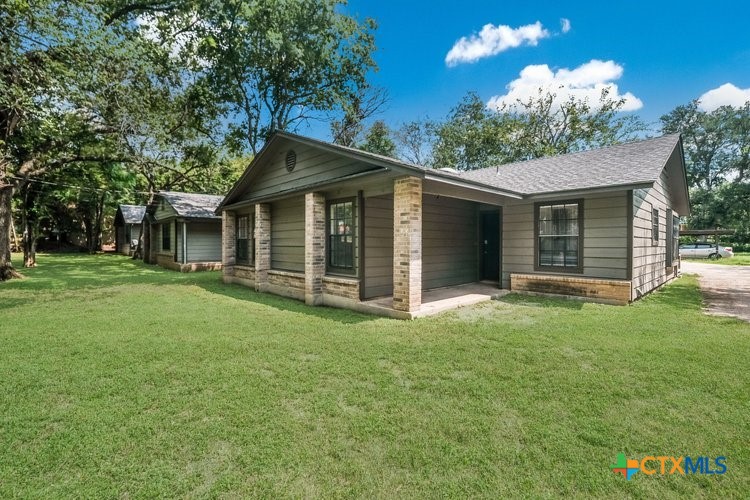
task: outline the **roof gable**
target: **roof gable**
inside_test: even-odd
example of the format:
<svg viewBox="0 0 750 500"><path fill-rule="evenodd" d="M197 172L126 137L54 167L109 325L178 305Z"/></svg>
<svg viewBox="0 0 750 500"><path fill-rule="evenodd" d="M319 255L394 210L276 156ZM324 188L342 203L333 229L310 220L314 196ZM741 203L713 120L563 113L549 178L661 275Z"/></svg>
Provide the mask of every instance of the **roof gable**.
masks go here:
<svg viewBox="0 0 750 500"><path fill-rule="evenodd" d="M141 223L146 211L146 206L136 205L127 205L123 204L119 205L115 217L115 223L119 225L124 224L128 224Z"/></svg>
<svg viewBox="0 0 750 500"><path fill-rule="evenodd" d="M161 191L155 195L153 202L148 207L147 212L153 216L162 203L166 210L168 205L176 216L186 218L218 218L215 213L216 210L223 198L222 196L193 193L186 193L166 191Z"/></svg>

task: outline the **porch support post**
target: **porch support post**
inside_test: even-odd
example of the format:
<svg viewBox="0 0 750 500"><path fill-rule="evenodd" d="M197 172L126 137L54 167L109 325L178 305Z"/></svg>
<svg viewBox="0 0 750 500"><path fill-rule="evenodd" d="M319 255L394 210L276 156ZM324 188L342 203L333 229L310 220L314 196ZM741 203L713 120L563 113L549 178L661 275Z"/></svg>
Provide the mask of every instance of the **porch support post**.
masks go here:
<svg viewBox="0 0 750 500"><path fill-rule="evenodd" d="M233 211L224 210L222 213L222 271L224 276L229 276L233 275L233 267L236 263L235 248L236 230L235 215ZM185 242L183 242L183 249L186 247ZM183 239L185 237L183 228Z"/></svg>
<svg viewBox="0 0 750 500"><path fill-rule="evenodd" d="M271 267L271 205L266 203L255 204L255 225L254 234L256 246L255 255L255 289L262 292L267 290L268 282L268 271Z"/></svg>
<svg viewBox="0 0 750 500"><path fill-rule="evenodd" d="M325 196L321 193L306 193L305 198L305 303L309 305L321 305L323 301L322 290L322 280L326 269L325 246Z"/></svg>
<svg viewBox="0 0 750 500"><path fill-rule="evenodd" d="M416 176L394 180L394 236L393 243L394 247L393 278L393 308L400 311L413 312L419 310L421 306L422 276L422 180Z"/></svg>

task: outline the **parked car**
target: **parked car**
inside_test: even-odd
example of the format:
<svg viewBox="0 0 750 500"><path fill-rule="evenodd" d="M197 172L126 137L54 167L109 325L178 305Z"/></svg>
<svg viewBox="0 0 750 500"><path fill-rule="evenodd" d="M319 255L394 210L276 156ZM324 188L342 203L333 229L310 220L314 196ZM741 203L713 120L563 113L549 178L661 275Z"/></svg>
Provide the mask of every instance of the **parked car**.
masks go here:
<svg viewBox="0 0 750 500"><path fill-rule="evenodd" d="M679 246L679 253L681 258L706 258L710 259L727 258L733 257L733 251L732 247L726 247L709 243L694 243L692 244L684 244Z"/></svg>

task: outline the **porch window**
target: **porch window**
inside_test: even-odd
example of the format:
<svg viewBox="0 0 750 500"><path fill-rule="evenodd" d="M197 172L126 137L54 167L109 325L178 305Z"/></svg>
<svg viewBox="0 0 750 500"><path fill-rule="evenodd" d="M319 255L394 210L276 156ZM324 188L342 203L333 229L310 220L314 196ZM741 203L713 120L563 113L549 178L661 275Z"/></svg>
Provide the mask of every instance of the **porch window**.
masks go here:
<svg viewBox="0 0 750 500"><path fill-rule="evenodd" d="M542 204L538 202L535 206L535 252L536 256L535 269L562 272L582 272L583 208L582 200L568 201Z"/></svg>
<svg viewBox="0 0 750 500"><path fill-rule="evenodd" d="M171 250L171 224L161 224L162 240L162 250Z"/></svg>
<svg viewBox="0 0 750 500"><path fill-rule="evenodd" d="M243 263L247 264L251 263L250 252L252 238L250 236L251 232L250 221L250 217L247 215L237 216L236 223L236 261L239 263Z"/></svg>
<svg viewBox="0 0 750 500"><path fill-rule="evenodd" d="M328 246L327 253L328 259L327 266L329 271L351 274L355 273L355 255L357 228L356 206L355 198L329 201L327 213Z"/></svg>

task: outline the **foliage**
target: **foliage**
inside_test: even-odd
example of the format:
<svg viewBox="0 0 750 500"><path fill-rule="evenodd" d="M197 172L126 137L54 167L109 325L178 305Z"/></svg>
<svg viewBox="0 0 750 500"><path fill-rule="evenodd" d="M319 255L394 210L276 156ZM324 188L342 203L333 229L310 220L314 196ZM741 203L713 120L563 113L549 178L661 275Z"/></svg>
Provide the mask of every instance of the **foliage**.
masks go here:
<svg viewBox="0 0 750 500"><path fill-rule="evenodd" d="M333 143L349 147L355 147L361 136L364 131L364 122L369 118L380 112L387 102L388 98L387 92L381 88L368 86L360 88L357 94L353 96L350 102L344 104L341 119L333 119L330 124L331 134Z"/></svg>
<svg viewBox="0 0 750 500"><path fill-rule="evenodd" d="M204 87L211 93L211 99L224 110L224 118L228 125L227 144L236 152L251 151L254 155L274 130L293 130L300 122L319 117L328 112L350 108L366 86L366 74L376 66L373 60L375 22L371 18L360 22L342 11L342 0L264 0L252 3L234 0L225 2L170 3L160 7L172 6L168 16L145 15L145 20L157 26L162 39L175 41L174 47L184 54L183 60L192 63L191 69Z"/></svg>
<svg viewBox="0 0 750 500"><path fill-rule="evenodd" d="M396 152L396 145L391 136L390 130L383 120L376 120L371 126L365 135L364 141L358 147L362 150L378 154L385 156L394 157Z"/></svg>
<svg viewBox="0 0 750 500"><path fill-rule="evenodd" d="M737 244L750 244L750 102L739 108L724 106L710 112L701 110L696 100L686 105L679 106L661 118L664 133L682 133L687 173L691 197L691 213L687 224L694 229L702 229L720 227L736 229L736 234L727 238L728 243Z"/></svg>
<svg viewBox="0 0 750 500"><path fill-rule="evenodd" d="M461 170L471 170L511 162L567 153L619 143L634 138L646 129L646 125L633 115L619 115L625 99L617 100L610 98L606 89L602 91L599 101L595 104L573 97L561 101L555 92L540 89L539 93L525 101L520 101L511 106L505 105L497 109L489 109L475 93L468 93L446 120L435 127L436 140L433 153L433 164L438 167L449 167Z"/></svg>
<svg viewBox="0 0 750 500"><path fill-rule="evenodd" d="M0 389L3 395L0 471L1 497L390 497L562 497L744 497L749 488L747 388L750 384L750 324L703 314L695 278L686 276L626 308L516 295L434 317L406 322L316 306L222 283L218 273L176 273L111 255L40 255L43 266L27 271L28 278L0 284L3 320L0 324ZM681 475L624 479L608 469L621 451L636 459L648 455L727 455L729 470L725 476Z"/></svg>
<svg viewBox="0 0 750 500"><path fill-rule="evenodd" d="M432 164L432 149L435 138L435 124L428 118L409 121L404 123L394 132L394 138L397 148L398 156L405 161L418 165L424 166Z"/></svg>

